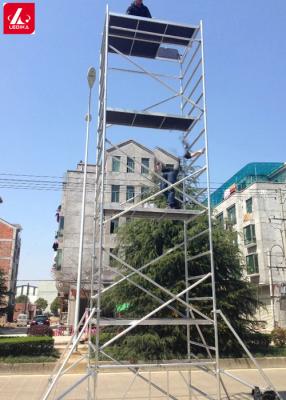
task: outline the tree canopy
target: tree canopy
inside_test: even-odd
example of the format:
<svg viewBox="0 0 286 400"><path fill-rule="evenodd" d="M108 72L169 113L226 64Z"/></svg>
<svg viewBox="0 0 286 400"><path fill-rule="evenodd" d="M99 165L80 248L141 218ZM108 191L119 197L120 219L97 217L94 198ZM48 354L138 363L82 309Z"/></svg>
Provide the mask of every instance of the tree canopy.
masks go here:
<svg viewBox="0 0 286 400"><path fill-rule="evenodd" d="M214 225L213 234L217 308L222 310L236 330L245 341L251 341L250 337L257 326L254 316L257 306L256 292L253 286L243 278L243 269L241 265L241 258L234 233L230 231L225 231L218 225ZM133 220L121 228L118 235L118 251L119 257L136 269L160 256L169 249L183 242L183 226L181 222L145 220ZM181 326L157 326L152 328L146 327L137 327L126 336L119 340L113 347L122 358L126 355L152 359L182 357L186 354L186 328ZM127 280L107 292L102 301L103 315L113 317L119 305L128 304L121 316L128 318L139 318L156 308L160 304L156 298L150 296ZM144 272L149 277L170 291L176 294L185 289L185 264L183 246L150 265ZM220 350L222 355L241 355L240 347L224 324L219 320L219 333ZM210 271L209 256L194 259L189 265L189 275L195 276L204 274ZM129 278L135 283L164 301L169 299L168 295L137 274ZM208 234L199 236L196 240L188 242L188 254L195 255L209 249ZM174 302L175 311L167 307L152 317L178 317L186 314L185 307L178 302ZM211 282L209 280L190 291L190 297L206 297L211 295ZM188 228L190 238L207 229L207 220L203 216ZM206 314L211 315L212 305L209 301L194 303L195 307ZM213 329L202 327L209 345L213 345ZM121 273L125 274L131 273L130 269L116 261L115 265ZM191 327L191 340L201 342L199 335L195 327ZM205 351L193 348L194 353ZM113 331L109 329L111 335Z"/></svg>
<svg viewBox="0 0 286 400"><path fill-rule="evenodd" d="M57 297L52 301L50 308L52 313L57 316L58 314L58 310L60 307L60 299L61 298Z"/></svg>
<svg viewBox="0 0 286 400"><path fill-rule="evenodd" d="M15 300L16 303L29 303L29 301L30 301L28 296L23 294L22 294L18 296L17 296Z"/></svg>
<svg viewBox="0 0 286 400"><path fill-rule="evenodd" d="M48 305L47 299L46 301L45 299L40 297L41 298L38 298L35 302L37 309L42 311L43 312L44 312Z"/></svg>

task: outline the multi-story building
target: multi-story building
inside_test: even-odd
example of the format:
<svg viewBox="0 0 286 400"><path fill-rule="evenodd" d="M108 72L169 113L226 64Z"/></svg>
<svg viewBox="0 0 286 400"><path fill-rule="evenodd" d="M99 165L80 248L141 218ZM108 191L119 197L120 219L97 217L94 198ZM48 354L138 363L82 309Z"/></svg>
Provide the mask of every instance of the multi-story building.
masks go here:
<svg viewBox="0 0 286 400"><path fill-rule="evenodd" d="M20 233L22 229L20 225L12 224L0 218L0 270L4 273L5 279L5 283L8 290L9 294L7 298L8 308L8 314L7 316L9 321L13 321L13 310L15 303L16 286L18 271L20 252L21 244Z"/></svg>
<svg viewBox="0 0 286 400"><path fill-rule="evenodd" d="M172 167L179 161L175 156L160 148L152 150L132 140L129 140L107 150L105 190L105 207L127 206L139 201L151 191L154 186L152 174L157 159ZM57 211L57 218L59 227L53 247L56 253L53 269L57 283L57 287L62 299L63 308L68 302L68 323L73 324L74 304L78 262L82 192L84 164L80 162L75 170L67 171L62 201ZM93 229L95 177L96 169L94 165L88 165L87 172L87 193L85 207L85 218L82 278L82 310L86 305L84 299L88 298L93 251ZM116 233L119 225L126 223L126 216L105 225L104 239L105 257L103 261L106 266L111 265L112 261L110 254L116 246ZM110 283L114 278L114 273L106 268L103 277L104 284Z"/></svg>
<svg viewBox="0 0 286 400"><path fill-rule="evenodd" d="M32 285L28 283L27 284L19 285L16 288L16 297L21 296L19 295L24 295L28 297L30 303L33 304L40 298L41 298L45 299L48 303L47 309L44 311L50 311L50 305L57 296L58 293L54 281L41 281L36 285Z"/></svg>
<svg viewBox="0 0 286 400"><path fill-rule="evenodd" d="M38 298L38 286L32 285L28 283L27 284L19 285L17 285L16 290L16 297L23 295L28 297L30 303L34 304L35 302Z"/></svg>
<svg viewBox="0 0 286 400"><path fill-rule="evenodd" d="M48 304L47 307L44 311L46 313L51 311L51 305L53 301L54 301L58 294L57 289L55 285L55 282L51 281L42 281L38 283L38 294L37 299L42 298L46 300Z"/></svg>
<svg viewBox="0 0 286 400"><path fill-rule="evenodd" d="M237 233L237 238L242 256L242 262L245 267L245 274L249 280L257 285L257 291L258 299L264 303L265 307L259 309L257 319L268 322L266 328L270 331L275 325L286 326L286 266L285 262L286 230L286 164L280 163L261 162L248 164L233 176L212 194L211 199L215 212L216 218L223 224L226 229L232 227Z"/></svg>

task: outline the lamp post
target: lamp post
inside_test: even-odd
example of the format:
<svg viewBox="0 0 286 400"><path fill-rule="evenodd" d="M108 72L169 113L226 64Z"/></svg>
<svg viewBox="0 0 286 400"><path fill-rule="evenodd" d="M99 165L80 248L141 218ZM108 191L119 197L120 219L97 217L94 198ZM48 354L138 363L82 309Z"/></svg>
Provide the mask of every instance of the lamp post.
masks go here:
<svg viewBox="0 0 286 400"><path fill-rule="evenodd" d="M82 271L83 253L84 236L85 216L86 191L87 171L88 158L89 136L89 131L91 119L91 113L90 115L91 107L91 98L92 90L96 77L96 71L94 67L90 67L88 71L87 78L89 89L88 112L85 118L86 122L86 130L85 153L84 165L83 184L82 196L81 215L80 234L79 251L78 258L77 281L76 294L75 307L74 324L75 340L77 339L78 333L76 330L79 322L80 304L81 280Z"/></svg>
<svg viewBox="0 0 286 400"><path fill-rule="evenodd" d="M269 281L270 293L271 305L273 316L273 327L274 329L276 325L275 314L275 308L274 289L273 277L272 268L272 250L276 247L280 248L282 252L283 258L285 257L284 252L284 250L282 246L278 244L274 244L267 253L268 257L269 269Z"/></svg>

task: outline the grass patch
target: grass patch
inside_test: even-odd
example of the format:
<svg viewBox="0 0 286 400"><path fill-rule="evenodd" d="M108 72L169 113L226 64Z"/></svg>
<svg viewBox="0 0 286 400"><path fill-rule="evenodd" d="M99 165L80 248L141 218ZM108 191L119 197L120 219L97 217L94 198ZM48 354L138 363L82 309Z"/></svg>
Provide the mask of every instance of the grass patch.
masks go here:
<svg viewBox="0 0 286 400"><path fill-rule="evenodd" d="M44 363L57 362L59 358L58 352L54 352L56 353L50 356L18 356L13 357L13 356L4 357L0 357L0 363L7 363L11 364L24 363Z"/></svg>
<svg viewBox="0 0 286 400"><path fill-rule="evenodd" d="M286 357L286 347L275 347L271 346L266 350L268 351L262 352L261 351L259 352L254 354L255 357Z"/></svg>

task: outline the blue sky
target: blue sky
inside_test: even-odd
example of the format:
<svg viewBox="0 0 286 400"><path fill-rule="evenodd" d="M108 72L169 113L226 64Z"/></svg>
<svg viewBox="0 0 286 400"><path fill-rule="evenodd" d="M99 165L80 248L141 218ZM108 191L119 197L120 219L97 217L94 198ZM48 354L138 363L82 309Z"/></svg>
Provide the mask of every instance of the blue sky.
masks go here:
<svg viewBox="0 0 286 400"><path fill-rule="evenodd" d="M64 0L36 1L36 35L0 35L1 72L0 87L0 125L1 145L0 168L0 195L4 201L0 208L0 217L12 223L20 223L23 228L19 278L28 280L51 279L50 272L53 254L51 247L57 226L54 215L61 198L61 192L56 190L45 191L12 189L4 188L2 179L12 178L8 174L31 175L62 177L67 169L73 169L84 154L85 116L86 111L88 90L86 82L86 71L91 64L97 69L100 43L106 4L104 0L83 0L79 2ZM176 1L164 0L145 0L145 4L149 7L154 17L195 25L203 18L205 33L207 96L212 187L216 187L248 162L257 161L285 161L285 149L286 37L286 0L182 0ZM124 13L129 3L122 0L111 0L108 5L112 11ZM168 142L167 149L179 153L179 148ZM93 98L93 109L97 109L97 86ZM91 125L95 137L96 117ZM93 147L90 153L93 162L95 151ZM146 139L145 145L154 145ZM0 15L2 21L2 8Z"/></svg>

